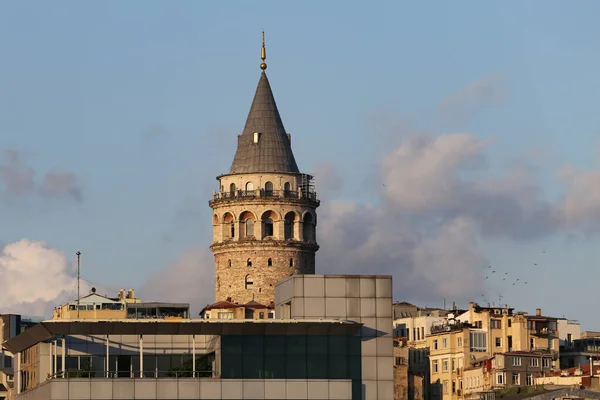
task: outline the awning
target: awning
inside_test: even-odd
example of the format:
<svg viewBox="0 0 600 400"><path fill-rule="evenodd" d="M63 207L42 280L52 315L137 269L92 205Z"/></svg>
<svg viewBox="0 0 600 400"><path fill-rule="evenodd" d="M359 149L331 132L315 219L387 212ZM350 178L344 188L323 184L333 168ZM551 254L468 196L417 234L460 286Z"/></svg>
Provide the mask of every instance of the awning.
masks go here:
<svg viewBox="0 0 600 400"><path fill-rule="evenodd" d="M50 339L56 336L71 335L215 335L219 336L226 335L325 335L350 336L358 332L362 324L353 321L329 320L224 320L215 321L199 320L170 321L158 320L108 320L104 321L92 320L44 321L3 343L3 347L15 354L46 340Z"/></svg>

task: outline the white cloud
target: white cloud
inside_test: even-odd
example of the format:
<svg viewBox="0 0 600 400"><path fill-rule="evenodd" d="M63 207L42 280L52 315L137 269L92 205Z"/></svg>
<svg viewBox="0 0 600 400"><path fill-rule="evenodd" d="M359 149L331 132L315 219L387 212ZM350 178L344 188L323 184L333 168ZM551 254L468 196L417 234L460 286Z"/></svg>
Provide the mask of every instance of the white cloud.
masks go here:
<svg viewBox="0 0 600 400"><path fill-rule="evenodd" d="M567 228L576 229L580 227L587 231L597 231L600 227L600 170L580 170L571 166L565 166L559 171L558 176L566 185L566 191L557 208L561 221Z"/></svg>
<svg viewBox="0 0 600 400"><path fill-rule="evenodd" d="M384 185L384 191L387 201L405 210L413 212L426 212L443 207L452 207L460 201L459 194L466 182L460 178L459 172L481 166L484 161L482 151L486 144L471 134L450 134L431 138L422 136L409 138L403 143L388 154L381 163L381 174Z"/></svg>
<svg viewBox="0 0 600 400"><path fill-rule="evenodd" d="M447 121L462 124L469 122L481 108L497 104L503 101L506 97L506 92L504 86L498 76L489 76L472 83L462 88L457 92L443 99L438 110L442 118Z"/></svg>
<svg viewBox="0 0 600 400"><path fill-rule="evenodd" d="M81 201L81 194L82 190L77 177L74 173L62 171L51 171L44 174L41 184L36 183L36 171L30 166L24 163L21 153L12 149L4 149L1 154L0 161L0 185L4 187L3 194L9 198L20 198L37 194L47 198L71 198L77 201Z"/></svg>
<svg viewBox="0 0 600 400"><path fill-rule="evenodd" d="M214 302L214 259L208 250L189 249L183 252L177 260L168 265L165 269L154 274L147 278L139 291L142 298L146 301L182 302L190 303L193 318L206 305Z"/></svg>
<svg viewBox="0 0 600 400"><path fill-rule="evenodd" d="M2 296L0 296L0 312L7 313L19 313L23 314L49 317L55 307L71 299L76 297L76 279L74 275L75 271L61 251L48 247L44 241L23 240L6 245L0 254L0 281L2 285ZM86 291L88 286L83 282L81 290Z"/></svg>

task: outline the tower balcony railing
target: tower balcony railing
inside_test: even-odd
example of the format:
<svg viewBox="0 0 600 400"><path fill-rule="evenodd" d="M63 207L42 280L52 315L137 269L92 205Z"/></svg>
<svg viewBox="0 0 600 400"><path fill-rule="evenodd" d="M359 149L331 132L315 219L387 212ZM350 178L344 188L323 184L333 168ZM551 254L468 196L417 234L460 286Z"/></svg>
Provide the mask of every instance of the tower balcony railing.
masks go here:
<svg viewBox="0 0 600 400"><path fill-rule="evenodd" d="M271 190L260 189L248 191L244 190L239 190L224 192L213 193L213 198L210 202L228 201L238 199L281 199L302 200L306 200L314 202L318 202L317 195L315 191L301 191Z"/></svg>

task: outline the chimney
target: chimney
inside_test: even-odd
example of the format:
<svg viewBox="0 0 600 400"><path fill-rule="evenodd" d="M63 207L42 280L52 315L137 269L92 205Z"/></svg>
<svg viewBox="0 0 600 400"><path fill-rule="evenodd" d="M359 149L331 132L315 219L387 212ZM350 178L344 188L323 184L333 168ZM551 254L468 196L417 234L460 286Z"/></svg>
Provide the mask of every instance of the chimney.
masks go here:
<svg viewBox="0 0 600 400"><path fill-rule="evenodd" d="M134 299L135 297L135 293L134 289L130 289L129 288L127 297L130 299Z"/></svg>
<svg viewBox="0 0 600 400"><path fill-rule="evenodd" d="M125 293L126 293L125 289L121 289L118 294L118 300L119 298L121 300L125 298Z"/></svg>
<svg viewBox="0 0 600 400"><path fill-rule="evenodd" d="M542 315L541 310L541 308L536 308L536 316L540 316Z"/></svg>

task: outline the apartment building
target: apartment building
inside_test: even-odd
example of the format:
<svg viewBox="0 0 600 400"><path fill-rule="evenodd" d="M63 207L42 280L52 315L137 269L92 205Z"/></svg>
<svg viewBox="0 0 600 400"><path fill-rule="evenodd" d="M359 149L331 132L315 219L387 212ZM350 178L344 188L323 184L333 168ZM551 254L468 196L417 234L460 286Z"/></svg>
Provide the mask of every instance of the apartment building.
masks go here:
<svg viewBox="0 0 600 400"><path fill-rule="evenodd" d="M542 316L541 309L537 309L535 315L529 315L525 313L515 313L513 308L505 307L482 307L475 303L470 303L468 310L460 315L449 315L447 322L439 326L433 326L430 333L426 338L430 353L430 378L432 397L447 400L463 398L466 371L495 358L497 354L512 356L516 352L531 353L528 357L548 359L548 369L557 367L559 343L557 318ZM470 381L470 389L491 390L498 382L478 376L479 372L468 372L469 377L476 379ZM512 376L503 385L512 385ZM507 371L501 370L502 374L506 375ZM528 379L525 375L522 379Z"/></svg>
<svg viewBox="0 0 600 400"><path fill-rule="evenodd" d="M560 348L560 364L561 369L569 369L582 366L589 365L590 361L595 364L600 364L600 333L587 331L582 333L580 338L567 343Z"/></svg>
<svg viewBox="0 0 600 400"><path fill-rule="evenodd" d="M491 391L508 387L517 387L534 386L537 379L550 372L553 358L551 354L527 351L512 351L514 352L499 353L476 362L464 369L462 376L462 387L457 394L467 400L481 399L483 394Z"/></svg>

